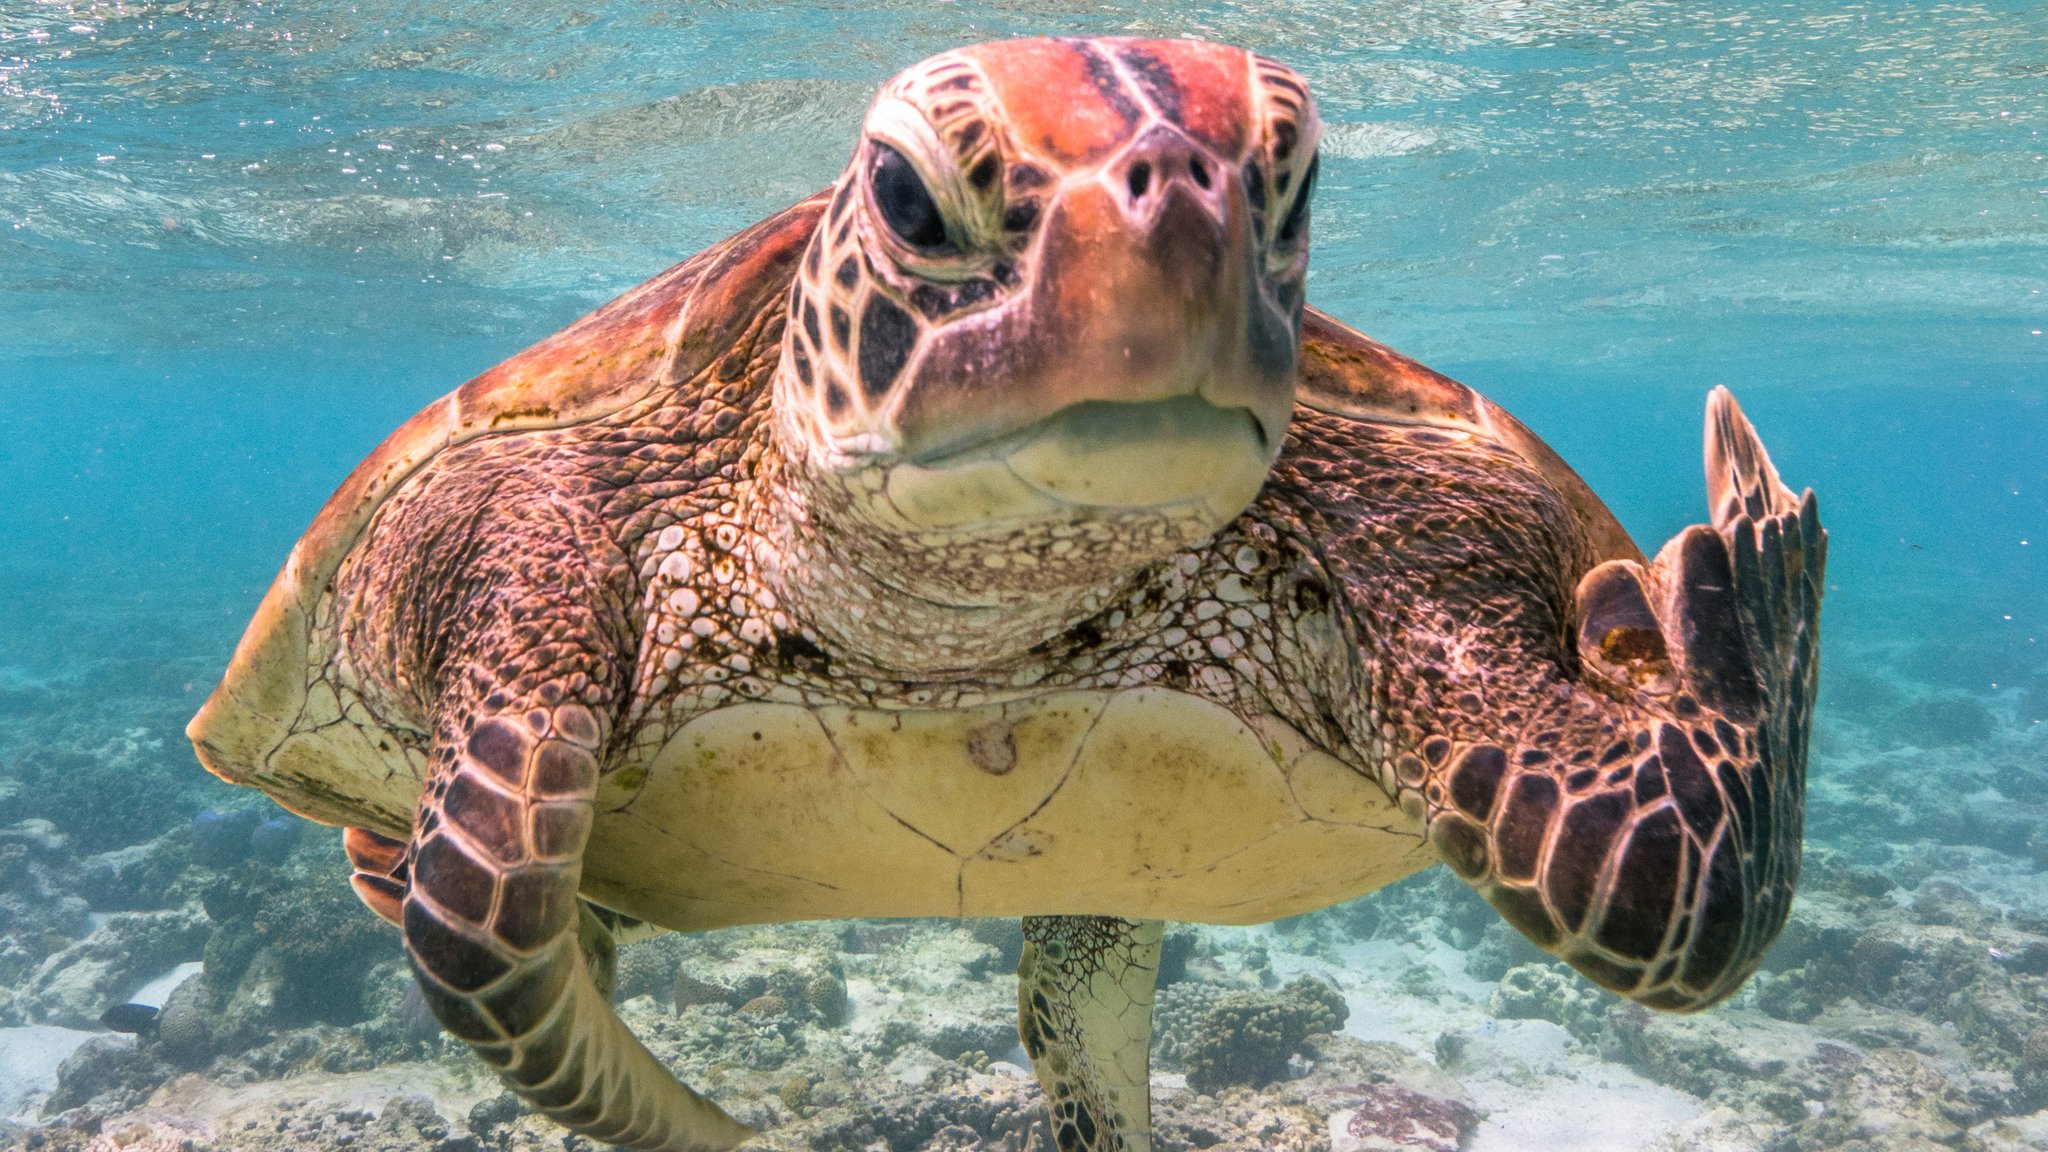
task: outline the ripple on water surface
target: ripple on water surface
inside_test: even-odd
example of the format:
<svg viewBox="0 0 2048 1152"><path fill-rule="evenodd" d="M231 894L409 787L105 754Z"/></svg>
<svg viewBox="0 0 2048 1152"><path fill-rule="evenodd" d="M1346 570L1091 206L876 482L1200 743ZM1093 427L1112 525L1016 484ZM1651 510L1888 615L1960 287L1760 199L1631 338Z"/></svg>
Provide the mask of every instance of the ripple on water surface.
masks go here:
<svg viewBox="0 0 2048 1152"><path fill-rule="evenodd" d="M1545 350L1561 359L1623 354L1686 338L1701 314L1827 316L1892 326L1916 313L2021 320L2048 312L2032 274L2047 246L2048 14L2027 2L1934 6L1480 0L1344 5L1041 6L990 14L956 6L614 8L326 3L284 7L229 0L20 6L0 14L0 161L1 356L322 337L459 334L500 323L536 332L822 184L842 165L873 80L925 53L966 40L1049 30L1201 35L1252 45L1298 66L1314 81L1332 128L1317 213L1316 298L1398 337L1427 334L1437 357L1492 358L1534 318L1572 330Z"/></svg>

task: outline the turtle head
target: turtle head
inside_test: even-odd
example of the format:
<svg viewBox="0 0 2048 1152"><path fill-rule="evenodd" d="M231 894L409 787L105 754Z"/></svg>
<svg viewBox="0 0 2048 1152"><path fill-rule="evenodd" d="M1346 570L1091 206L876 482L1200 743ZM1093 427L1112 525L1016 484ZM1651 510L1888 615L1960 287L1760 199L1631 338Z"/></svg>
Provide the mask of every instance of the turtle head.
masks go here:
<svg viewBox="0 0 2048 1152"><path fill-rule="evenodd" d="M1253 500L1279 450L1293 406L1319 118L1305 83L1290 70L1239 49L1188 40L1051 39L988 43L933 57L889 81L869 108L860 142L805 255L792 292L775 394L778 434L806 472L844 495L838 510L866 532L946 539L956 555L974 548L1029 550L1032 535L1093 532L1114 541L1070 562L1034 565L1035 584L1099 582L1104 564L1128 569L1193 543L1228 523Z"/></svg>

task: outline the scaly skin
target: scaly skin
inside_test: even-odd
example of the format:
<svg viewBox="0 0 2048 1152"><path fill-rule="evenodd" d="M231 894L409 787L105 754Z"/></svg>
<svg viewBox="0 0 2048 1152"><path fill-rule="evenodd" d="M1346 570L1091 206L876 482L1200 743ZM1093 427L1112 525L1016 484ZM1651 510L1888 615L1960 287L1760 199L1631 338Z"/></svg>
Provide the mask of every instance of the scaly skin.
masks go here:
<svg viewBox="0 0 2048 1152"><path fill-rule="evenodd" d="M1149 1052L1152 1008L1163 933L1161 922L1072 916L1024 918L1024 947L1018 969L1020 1034L1045 1089L1056 1147L1149 1152Z"/></svg>
<svg viewBox="0 0 2048 1152"><path fill-rule="evenodd" d="M1058 1147L1092 1152L1149 1147L1143 1050L1161 906L1231 921L1271 918L1364 890L1442 857L1523 932L1599 982L1658 1008L1696 1010L1739 987L1783 923L1796 873L1825 540L1812 504L1785 490L1730 397L1709 400L1710 517L1646 563L1584 485L1527 431L1472 393L1303 308L1307 194L1319 124L1304 84L1278 65L1210 44L1101 40L993 44L933 58L883 89L854 162L835 187L671 273L462 393L539 395L539 406L470 404L436 452L418 432L338 497L317 530L350 545L316 599L271 610L306 633L309 690L282 738L211 702L193 728L209 767L349 823L356 890L399 924L433 1010L519 1093L577 1132L649 1150L730 1148L747 1131L669 1076L613 1016L580 940L597 921L577 908L594 813L633 814L660 752L694 721L762 702L927 716L1091 691L1176 724L1190 701L1307 750L1209 767L1283 772L1287 822L1375 845L1364 861L1288 857L1296 872L1209 899L1202 870L1164 856L1062 888L969 894L963 856L954 912L991 900L1029 915L1022 1028L1052 1104ZM801 914L782 876L715 903L677 888L683 849L603 889L622 904L693 909L668 925L935 910L860 899ZM320 725L360 731L387 781L425 766L410 824L320 785ZM972 764L998 778L1018 763L1008 728L962 734ZM245 644L236 671L274 698L280 650L270 634ZM1200 807L1202 798L1133 785L1143 805ZM1144 807L1098 815L1147 844Z"/></svg>

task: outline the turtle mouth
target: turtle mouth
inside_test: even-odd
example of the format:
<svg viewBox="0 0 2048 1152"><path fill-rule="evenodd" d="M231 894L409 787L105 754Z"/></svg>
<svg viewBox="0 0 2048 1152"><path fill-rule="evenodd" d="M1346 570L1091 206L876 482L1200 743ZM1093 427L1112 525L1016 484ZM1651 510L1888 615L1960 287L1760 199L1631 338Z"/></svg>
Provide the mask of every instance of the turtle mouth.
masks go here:
<svg viewBox="0 0 2048 1152"><path fill-rule="evenodd" d="M971 444L902 459L889 468L887 493L901 515L921 527L943 528L1050 518L1082 511L1153 511L1196 515L1220 528L1253 500L1278 451L1255 414L1247 408L1218 406L1196 395L1141 402L1087 401L1071 405L1027 427Z"/></svg>

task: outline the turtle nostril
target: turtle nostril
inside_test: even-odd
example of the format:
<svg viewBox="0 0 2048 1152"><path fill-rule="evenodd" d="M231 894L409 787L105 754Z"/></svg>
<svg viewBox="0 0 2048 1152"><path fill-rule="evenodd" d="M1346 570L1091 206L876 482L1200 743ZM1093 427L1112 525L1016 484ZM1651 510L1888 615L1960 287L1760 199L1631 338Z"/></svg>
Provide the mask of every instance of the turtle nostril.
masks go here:
<svg viewBox="0 0 2048 1152"><path fill-rule="evenodd" d="M1131 166L1127 174L1127 184L1134 199L1143 197L1149 186L1151 174L1151 165L1145 161L1139 161Z"/></svg>
<svg viewBox="0 0 2048 1152"><path fill-rule="evenodd" d="M1191 157L1189 161L1189 168L1190 174L1197 185L1205 190L1210 187L1210 176L1206 166L1199 157Z"/></svg>

